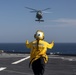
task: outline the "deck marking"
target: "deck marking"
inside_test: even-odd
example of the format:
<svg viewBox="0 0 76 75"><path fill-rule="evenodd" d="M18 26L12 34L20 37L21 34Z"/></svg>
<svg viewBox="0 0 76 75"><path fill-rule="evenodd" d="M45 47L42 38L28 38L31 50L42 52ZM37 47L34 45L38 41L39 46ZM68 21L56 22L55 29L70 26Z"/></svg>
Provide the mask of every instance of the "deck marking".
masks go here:
<svg viewBox="0 0 76 75"><path fill-rule="evenodd" d="M0 71L4 70L5 69L7 68L5 67L0 67Z"/></svg>
<svg viewBox="0 0 76 75"><path fill-rule="evenodd" d="M30 56L28 56L24 58L14 62L11 64L17 64L21 62L30 58Z"/></svg>
<svg viewBox="0 0 76 75"><path fill-rule="evenodd" d="M59 59L64 59L64 57L50 57L48 58Z"/></svg>
<svg viewBox="0 0 76 75"><path fill-rule="evenodd" d="M50 57L48 58L59 59L71 61L76 61L76 58L72 58L62 57Z"/></svg>
<svg viewBox="0 0 76 75"><path fill-rule="evenodd" d="M33 75L33 74L22 72L11 70L5 70L6 72L13 73L21 74L22 75L22 74L25 75Z"/></svg>

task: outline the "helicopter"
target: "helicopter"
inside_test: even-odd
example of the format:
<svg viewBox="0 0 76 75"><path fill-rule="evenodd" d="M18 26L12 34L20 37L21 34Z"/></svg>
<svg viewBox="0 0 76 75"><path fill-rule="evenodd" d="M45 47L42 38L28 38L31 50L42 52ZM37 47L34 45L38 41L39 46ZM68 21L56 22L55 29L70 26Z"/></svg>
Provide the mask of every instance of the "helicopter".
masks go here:
<svg viewBox="0 0 76 75"><path fill-rule="evenodd" d="M43 16L43 13L51 13L49 12L44 12L45 10L49 10L51 8L47 8L42 10L37 10L32 8L26 7L24 7L33 11L29 11L32 13L36 13L36 18L38 19L34 21L44 22L44 20L42 20Z"/></svg>

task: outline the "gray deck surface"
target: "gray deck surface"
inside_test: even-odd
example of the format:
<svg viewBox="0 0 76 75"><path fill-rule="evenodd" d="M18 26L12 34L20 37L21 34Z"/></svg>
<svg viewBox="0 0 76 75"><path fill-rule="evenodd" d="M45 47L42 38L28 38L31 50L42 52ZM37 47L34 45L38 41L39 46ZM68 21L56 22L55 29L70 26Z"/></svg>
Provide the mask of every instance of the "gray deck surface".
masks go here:
<svg viewBox="0 0 76 75"><path fill-rule="evenodd" d="M29 59L27 59L17 64L11 64L14 62L20 60L29 56L28 54L0 54L0 70L0 75L34 75L31 68L29 68L28 64L29 66ZM43 75L76 75L76 57L74 56L66 56L52 55L48 55L49 57L49 61L46 65L45 70L45 74ZM3 67L5 69L1 70Z"/></svg>

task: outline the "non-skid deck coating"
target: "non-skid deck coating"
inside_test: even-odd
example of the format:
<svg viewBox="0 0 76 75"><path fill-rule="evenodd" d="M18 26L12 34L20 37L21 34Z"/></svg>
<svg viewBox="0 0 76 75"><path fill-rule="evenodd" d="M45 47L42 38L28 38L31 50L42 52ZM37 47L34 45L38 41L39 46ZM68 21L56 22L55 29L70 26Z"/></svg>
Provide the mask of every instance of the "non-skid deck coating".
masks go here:
<svg viewBox="0 0 76 75"><path fill-rule="evenodd" d="M34 75L30 66L30 69L28 65L29 65L29 54L0 54L0 75ZM49 55L49 62L46 64L45 71L44 75L76 75L76 57L74 56L65 56L53 55ZM11 64L18 61L21 61L15 64Z"/></svg>

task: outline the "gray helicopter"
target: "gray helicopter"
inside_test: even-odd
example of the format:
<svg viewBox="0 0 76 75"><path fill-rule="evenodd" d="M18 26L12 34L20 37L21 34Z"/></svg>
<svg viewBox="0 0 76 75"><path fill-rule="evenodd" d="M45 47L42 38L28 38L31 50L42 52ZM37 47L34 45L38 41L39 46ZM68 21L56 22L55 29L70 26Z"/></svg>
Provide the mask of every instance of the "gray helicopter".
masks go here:
<svg viewBox="0 0 76 75"><path fill-rule="evenodd" d="M42 20L43 16L43 13L52 13L50 12L45 12L45 10L49 10L51 8L42 9L44 10L37 10L32 8L26 7L24 7L33 11L29 11L32 13L36 13L36 18L38 19L34 21L44 22L44 20Z"/></svg>

